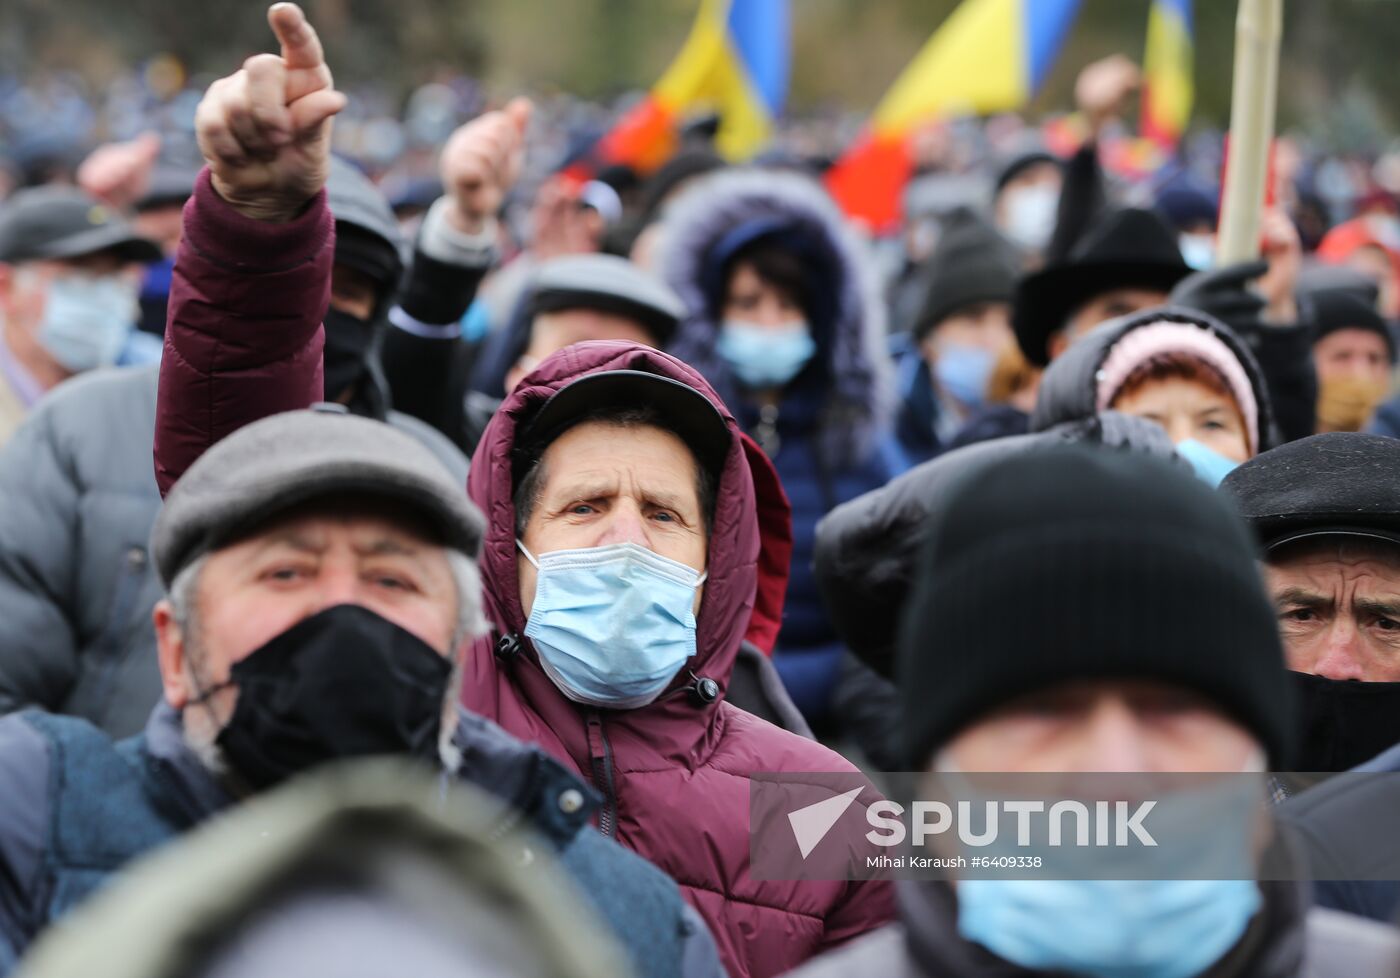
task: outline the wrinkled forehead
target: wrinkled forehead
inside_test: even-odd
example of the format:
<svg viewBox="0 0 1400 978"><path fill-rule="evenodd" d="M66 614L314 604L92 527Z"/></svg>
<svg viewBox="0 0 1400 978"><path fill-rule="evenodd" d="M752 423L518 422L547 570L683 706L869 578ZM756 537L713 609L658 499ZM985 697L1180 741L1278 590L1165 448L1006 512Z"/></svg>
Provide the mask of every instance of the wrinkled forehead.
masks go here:
<svg viewBox="0 0 1400 978"><path fill-rule="evenodd" d="M541 457L545 479L545 493L582 482L616 491L633 484L640 489L677 491L685 489L694 492L700 472L698 461L688 445L674 432L653 424L603 420L583 422L568 429L549 444Z"/></svg>
<svg viewBox="0 0 1400 978"><path fill-rule="evenodd" d="M1265 564L1272 571L1285 573L1294 571L1321 574L1333 571L1340 574L1366 564L1372 572L1378 569L1387 582L1400 589L1400 543L1375 537L1339 533L1319 535L1289 542L1272 549L1265 555Z"/></svg>

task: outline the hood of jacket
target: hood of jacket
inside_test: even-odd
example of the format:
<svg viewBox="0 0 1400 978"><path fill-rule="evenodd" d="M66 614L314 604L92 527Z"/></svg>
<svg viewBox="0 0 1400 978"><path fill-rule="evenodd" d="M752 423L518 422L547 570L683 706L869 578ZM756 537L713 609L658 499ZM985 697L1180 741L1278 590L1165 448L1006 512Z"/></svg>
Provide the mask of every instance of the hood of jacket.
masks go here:
<svg viewBox="0 0 1400 978"><path fill-rule="evenodd" d="M818 524L814 560L815 575L837 632L859 658L884 677L892 679L899 622L916 573L918 556L925 538L924 522L932 502L946 493L949 487L975 469L1024 452L1067 443L1085 443L1172 459L1175 451L1163 430L1154 423L1115 412L1102 412L1043 432L986 441L950 451L905 473L884 486L837 507Z"/></svg>
<svg viewBox="0 0 1400 978"><path fill-rule="evenodd" d="M714 251L743 226L765 227L801 239L825 289L825 300L810 314L827 401L827 426L845 456L873 441L866 434L887 424L894 406L893 379L886 351L886 316L883 297L865 246L852 232L838 208L817 182L797 173L751 169L729 169L698 179L667 209L656 269L681 298L688 312L667 350L686 363L694 365L726 400L736 404L739 391L729 369L716 352L722 297L715 294Z"/></svg>
<svg viewBox="0 0 1400 978"><path fill-rule="evenodd" d="M1163 321L1193 325L1210 331L1233 352L1246 373L1258 407L1259 448L1261 452L1278 444L1278 435L1265 378L1257 360L1243 340L1220 321L1206 314L1179 308L1163 307L1147 310L1105 323L1076 341L1046 369L1042 377L1036 405L1031 418L1031 431L1041 431L1068 422L1080 421L1094 416L1097 411L1098 373L1111 349L1127 334L1150 324Z"/></svg>
<svg viewBox="0 0 1400 978"><path fill-rule="evenodd" d="M697 653L672 685L686 687L689 672L727 684L741 642L751 634L762 648L765 634L774 633L781 616L780 596L786 588L786 567L765 551L769 546L790 548L790 511L770 464L741 432L725 404L699 373L677 359L645 346L612 340L576 344L544 360L504 401L483 434L468 481L469 496L489 517L481 558L487 613L500 636L515 636L523 652L510 665L533 702L548 711L573 708L539 668L523 632L526 622L518 582L513 477L509 460L517 432L553 393L585 374L624 369L651 372L693 386L715 404L731 429L733 438L718 484L708 549L707 581L697 623ZM685 698L664 694L655 704L627 714L640 722L663 723L670 719L691 724L716 702L700 709ZM481 678L495 672L494 663Z"/></svg>
<svg viewBox="0 0 1400 978"><path fill-rule="evenodd" d="M584 977L623 973L625 957L556 869L549 876L519 872L525 848L550 871L554 859L528 838L499 824L497 804L466 787L444 791L440 778L392 760L376 759L328 767L245 803L174 842L130 870L76 912L72 926L51 928L26 957L24 974L54 978L100 973L125 978L210 974L269 973L269 961L290 972L314 957L326 971L356 972L384 954L385 940L417 965L419 974L457 975L488 964L491 956L472 953L473 942L507 941L498 968ZM452 919L467 929L425 945L423 935L435 929L446 898L456 911ZM460 948L452 968L427 950L454 944ZM276 928L275 919L292 913L311 930ZM377 913L354 912L357 899L374 902ZM328 943L313 936L317 928L336 939ZM139 947L129 946L132 933L144 935Z"/></svg>

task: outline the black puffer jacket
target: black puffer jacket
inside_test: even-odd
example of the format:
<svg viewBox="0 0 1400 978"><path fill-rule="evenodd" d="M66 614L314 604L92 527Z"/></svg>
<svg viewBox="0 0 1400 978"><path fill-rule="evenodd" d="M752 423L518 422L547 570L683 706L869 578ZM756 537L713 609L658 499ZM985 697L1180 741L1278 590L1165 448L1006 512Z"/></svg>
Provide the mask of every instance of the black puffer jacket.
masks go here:
<svg viewBox="0 0 1400 978"><path fill-rule="evenodd" d="M1221 322L1203 313L1174 307L1158 307L1105 323L1075 342L1046 369L1041 381L1037 401L1030 423L1032 432L1044 431L1069 422L1080 422L1093 417L1097 409L1098 374L1112 347L1128 333L1150 324L1165 321L1193 325L1211 332L1235 354L1249 379L1258 407L1260 452L1280 443L1268 389L1262 370L1247 344Z"/></svg>
<svg viewBox="0 0 1400 978"><path fill-rule="evenodd" d="M1174 457L1172 446L1160 426L1113 412L1103 412L1042 432L975 444L945 454L915 468L882 487L837 507L818 524L814 563L817 580L837 631L855 654L881 676L890 677L899 617L911 585L924 534L922 525L932 501L971 471L1020 452L1068 442L1082 442L1161 457Z"/></svg>

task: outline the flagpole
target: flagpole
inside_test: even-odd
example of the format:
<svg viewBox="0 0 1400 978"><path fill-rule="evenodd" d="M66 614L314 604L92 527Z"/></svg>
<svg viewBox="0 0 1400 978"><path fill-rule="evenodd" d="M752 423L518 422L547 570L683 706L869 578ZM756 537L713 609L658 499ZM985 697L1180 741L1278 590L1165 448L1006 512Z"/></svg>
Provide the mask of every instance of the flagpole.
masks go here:
<svg viewBox="0 0 1400 978"><path fill-rule="evenodd" d="M1240 0L1238 8L1228 156L1217 249L1220 265L1256 259L1259 255L1259 229L1265 195L1269 147L1273 136L1277 89L1278 59L1282 26L1282 0Z"/></svg>

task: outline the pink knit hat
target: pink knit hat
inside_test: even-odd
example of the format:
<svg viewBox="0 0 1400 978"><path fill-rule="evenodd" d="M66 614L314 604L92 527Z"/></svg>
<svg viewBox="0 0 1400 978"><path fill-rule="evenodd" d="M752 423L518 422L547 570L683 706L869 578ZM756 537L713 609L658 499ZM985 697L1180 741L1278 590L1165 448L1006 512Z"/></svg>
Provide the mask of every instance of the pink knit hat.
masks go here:
<svg viewBox="0 0 1400 978"><path fill-rule="evenodd" d="M1224 378L1246 423L1250 454L1256 454L1259 446L1258 405L1248 375L1237 357L1222 340L1205 328L1177 322L1161 321L1129 331L1112 346L1096 375L1097 389L1097 411L1108 409L1130 375L1140 367L1158 358L1173 355L1185 355L1205 363Z"/></svg>

